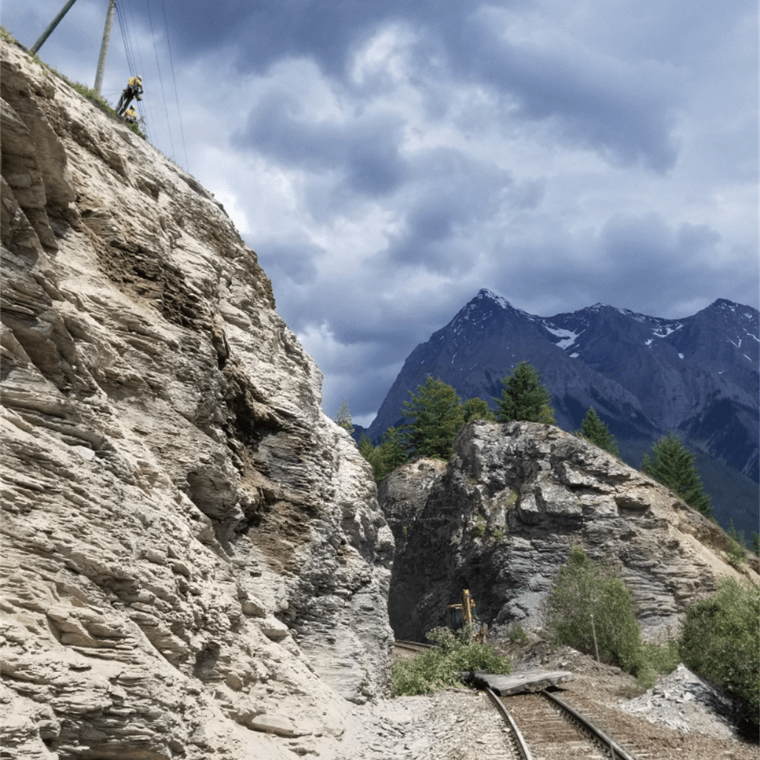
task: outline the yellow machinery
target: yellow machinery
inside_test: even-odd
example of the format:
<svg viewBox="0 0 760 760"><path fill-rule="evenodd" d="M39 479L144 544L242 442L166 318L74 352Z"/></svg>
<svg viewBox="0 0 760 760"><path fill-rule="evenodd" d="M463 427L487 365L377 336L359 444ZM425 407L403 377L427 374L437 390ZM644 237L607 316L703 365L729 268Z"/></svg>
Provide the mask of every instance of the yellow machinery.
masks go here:
<svg viewBox="0 0 760 760"><path fill-rule="evenodd" d="M458 604L454 604L448 605L448 627L455 630L468 626L475 626L475 618L474 609L476 605L467 588L462 591L462 602Z"/></svg>
<svg viewBox="0 0 760 760"><path fill-rule="evenodd" d="M488 626L484 624L482 626L477 619L475 612L475 608L476 604L468 589L462 590L462 602L459 604L448 605L448 627L453 630L457 630L462 629L468 631L473 640L484 643L487 635Z"/></svg>

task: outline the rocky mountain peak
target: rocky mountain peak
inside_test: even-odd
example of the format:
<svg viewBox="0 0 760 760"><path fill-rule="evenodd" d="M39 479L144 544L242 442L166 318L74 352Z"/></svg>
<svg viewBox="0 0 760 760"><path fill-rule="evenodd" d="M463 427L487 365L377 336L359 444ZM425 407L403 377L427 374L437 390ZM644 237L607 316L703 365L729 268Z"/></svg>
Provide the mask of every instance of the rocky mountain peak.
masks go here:
<svg viewBox="0 0 760 760"><path fill-rule="evenodd" d="M522 312L489 290L481 290L448 324L411 352L367 432L376 441L388 427L403 424L400 408L429 374L453 386L463 400L477 396L489 402L501 394L501 381L519 361L529 361L538 371L551 394L559 427L577 431L587 410L593 405L620 443L622 452L635 464L656 438L673 430L681 434L687 443L707 457L719 517L727 527L730 519L748 531L757 527L757 493L749 484L760 476L757 440L760 415L760 316L756 309L721 299L694 315L671 320L602 304L545 317ZM734 478L737 487L728 491L721 485Z"/></svg>

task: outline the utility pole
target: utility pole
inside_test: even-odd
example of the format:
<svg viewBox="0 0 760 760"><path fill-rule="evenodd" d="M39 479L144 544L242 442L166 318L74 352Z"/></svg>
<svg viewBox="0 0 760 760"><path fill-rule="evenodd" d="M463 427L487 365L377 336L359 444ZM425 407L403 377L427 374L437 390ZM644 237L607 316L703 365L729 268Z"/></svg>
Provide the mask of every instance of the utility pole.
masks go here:
<svg viewBox="0 0 760 760"><path fill-rule="evenodd" d="M94 88L95 92L100 95L106 60L109 45L114 13L116 8L116 0L109 0L109 6L107 12L106 20L98 63Z"/></svg>
<svg viewBox="0 0 760 760"><path fill-rule="evenodd" d="M32 48L30 52L35 55L46 40L62 19L73 5L76 0L69 0L61 11L43 33Z"/></svg>

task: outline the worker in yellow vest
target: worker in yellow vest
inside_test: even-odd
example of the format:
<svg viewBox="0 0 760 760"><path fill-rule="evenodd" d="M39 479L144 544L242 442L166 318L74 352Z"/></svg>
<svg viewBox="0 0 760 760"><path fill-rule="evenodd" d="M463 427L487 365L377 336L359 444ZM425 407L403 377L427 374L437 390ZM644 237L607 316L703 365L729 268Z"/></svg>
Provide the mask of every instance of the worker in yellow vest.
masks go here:
<svg viewBox="0 0 760 760"><path fill-rule="evenodd" d="M137 115L133 107L130 106L124 113L123 117L125 122L129 124L137 124Z"/></svg>
<svg viewBox="0 0 760 760"><path fill-rule="evenodd" d="M127 87L123 91L116 109L119 116L122 116L133 99L140 100L143 91L142 84L142 80L140 76L130 77Z"/></svg>

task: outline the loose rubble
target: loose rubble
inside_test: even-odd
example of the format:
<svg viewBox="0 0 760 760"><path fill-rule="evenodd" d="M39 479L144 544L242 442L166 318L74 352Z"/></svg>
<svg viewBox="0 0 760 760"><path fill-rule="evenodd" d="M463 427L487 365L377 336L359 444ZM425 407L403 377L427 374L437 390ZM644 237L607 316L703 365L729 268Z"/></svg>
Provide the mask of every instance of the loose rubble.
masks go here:
<svg viewBox="0 0 760 760"><path fill-rule="evenodd" d="M731 719L731 705L729 700L713 687L680 663L677 669L640 697L620 703L621 709L633 715L641 715L650 721L681 731L695 731L726 739L734 738L735 731Z"/></svg>

